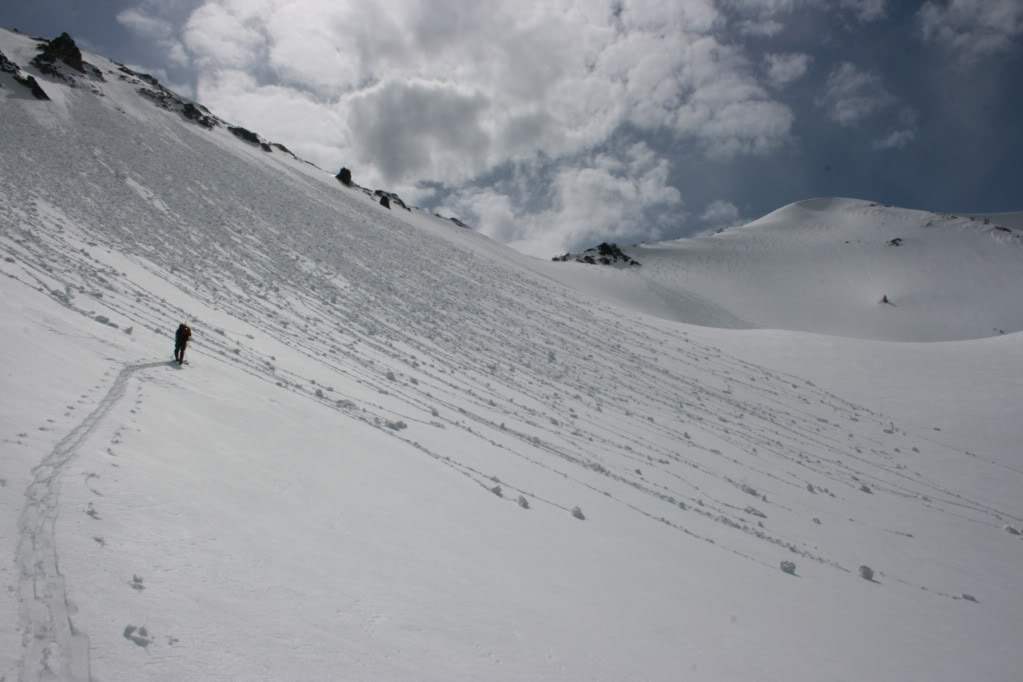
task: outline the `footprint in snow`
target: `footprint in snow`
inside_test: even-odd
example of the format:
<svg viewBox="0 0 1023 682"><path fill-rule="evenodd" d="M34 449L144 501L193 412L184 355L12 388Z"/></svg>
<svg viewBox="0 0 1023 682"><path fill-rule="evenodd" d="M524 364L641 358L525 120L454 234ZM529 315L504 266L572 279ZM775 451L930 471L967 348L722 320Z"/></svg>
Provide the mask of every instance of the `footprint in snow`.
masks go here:
<svg viewBox="0 0 1023 682"><path fill-rule="evenodd" d="M128 624L123 631L123 636L141 647L146 648L154 641L150 636L146 627L144 626L139 627Z"/></svg>

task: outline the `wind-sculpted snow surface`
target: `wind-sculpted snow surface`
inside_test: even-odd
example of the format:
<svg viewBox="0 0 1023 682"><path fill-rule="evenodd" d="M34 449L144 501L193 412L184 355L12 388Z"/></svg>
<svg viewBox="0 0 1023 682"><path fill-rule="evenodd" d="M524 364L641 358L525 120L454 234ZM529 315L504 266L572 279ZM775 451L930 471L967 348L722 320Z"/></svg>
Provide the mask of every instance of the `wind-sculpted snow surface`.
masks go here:
<svg viewBox="0 0 1023 682"><path fill-rule="evenodd" d="M663 298L705 297L736 317L733 321L695 311L669 311L663 316L709 326L787 329L862 338L902 341L944 341L988 337L1023 330L1023 309L1009 292L1023 290L1023 231L1015 228L1023 214L952 214L894 208L867 201L844 199L818 199L791 204L743 227L732 228L711 236L638 246L626 250L645 265L634 277L647 281Z"/></svg>
<svg viewBox="0 0 1023 682"><path fill-rule="evenodd" d="M10 387L3 411L2 510L17 510L0 542L19 568L7 591L19 600L19 622L0 621L0 636L19 630L21 650L0 659L0 676L23 679L567 679L1004 679L1023 662L1013 643L1023 605L1015 581L1023 516L1018 497L1023 469L1007 445L1021 434L1011 409L984 450L964 450L957 426L904 420L903 402L885 407L759 360L756 345L729 336L728 352L705 330L632 312L572 289L566 263L532 262L451 223L419 212L391 211L296 158L247 145L219 126L207 130L153 104L125 81L107 77L102 95L45 82L54 103L0 99L0 272L11 348L0 360ZM94 385L85 417L43 418L18 406L70 400L61 377L33 357L87 357L69 383ZM184 319L195 331L185 368L169 365L173 329ZM705 291L692 297L706 315L731 315ZM16 56L29 39L5 34L0 49ZM118 66L90 55L89 62L114 74ZM1016 352L1014 336L991 352ZM601 272L585 277L633 277L632 272ZM954 652L936 642L969 642Z"/></svg>

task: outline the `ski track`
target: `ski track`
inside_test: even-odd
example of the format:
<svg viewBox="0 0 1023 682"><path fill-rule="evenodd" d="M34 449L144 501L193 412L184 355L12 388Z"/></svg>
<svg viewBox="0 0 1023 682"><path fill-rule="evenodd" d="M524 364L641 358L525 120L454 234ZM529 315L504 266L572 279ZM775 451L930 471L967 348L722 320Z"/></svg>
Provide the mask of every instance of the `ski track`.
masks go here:
<svg viewBox="0 0 1023 682"><path fill-rule="evenodd" d="M139 371L165 365L160 362L129 365L123 368L93 411L68 433L32 470L32 479L25 493L25 503L19 519L19 536L16 558L19 574L19 597L21 605L21 628L23 635L22 682L45 682L51 680L67 680L73 682L86 682L90 681L89 642L87 635L76 630L72 622L66 594L65 578L61 571L55 533L55 525L59 509L61 476L82 445L122 397L131 376Z"/></svg>

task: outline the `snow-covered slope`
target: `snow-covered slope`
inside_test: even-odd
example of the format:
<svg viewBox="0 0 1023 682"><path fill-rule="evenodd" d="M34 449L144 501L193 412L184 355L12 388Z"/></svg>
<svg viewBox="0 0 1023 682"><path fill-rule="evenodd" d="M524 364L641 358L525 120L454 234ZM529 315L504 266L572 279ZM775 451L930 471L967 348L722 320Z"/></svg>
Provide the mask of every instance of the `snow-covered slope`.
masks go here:
<svg viewBox="0 0 1023 682"><path fill-rule="evenodd" d="M7 80L0 89L0 377L0 678L11 680L624 680L1015 679L1023 662L1018 640L1023 597L1019 589L1023 420L1019 374L1023 334L942 344L875 342L783 332L707 329L643 313L665 311L750 320L730 297L710 287L685 289L667 256L659 279L654 246L640 254L642 279L630 273L535 261L425 212L388 209L271 144L247 142L214 117L205 125L145 79L93 54L84 56L101 74L63 81L31 67L35 41L0 30L0 51L41 84L48 101ZM173 329L184 319L196 330L185 368L170 364ZM804 283L793 278L766 281L758 294L766 306ZM962 265L983 279L995 268L978 253ZM760 267L751 242L735 267ZM859 207L829 209L827 225Z"/></svg>
<svg viewBox="0 0 1023 682"><path fill-rule="evenodd" d="M895 208L853 199L814 199L791 204L749 224L709 236L635 246L624 250L644 266L616 275L641 303L645 293L654 300L645 304L650 312L680 321L716 327L785 329L872 339L908 341L943 341L986 337L1023 329L1023 307L1016 292L1023 291L1023 232L1018 227L1023 214L953 215ZM691 303L713 301L713 306Z"/></svg>

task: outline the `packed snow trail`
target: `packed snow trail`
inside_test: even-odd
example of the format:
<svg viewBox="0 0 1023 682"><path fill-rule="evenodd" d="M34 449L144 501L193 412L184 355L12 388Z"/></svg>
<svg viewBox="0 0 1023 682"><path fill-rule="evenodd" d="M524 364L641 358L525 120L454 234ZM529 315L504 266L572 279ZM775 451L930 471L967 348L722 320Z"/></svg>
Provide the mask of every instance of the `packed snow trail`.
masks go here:
<svg viewBox="0 0 1023 682"><path fill-rule="evenodd" d="M127 383L135 372L160 366L167 363L157 362L129 365L123 368L110 388L90 414L59 442L54 448L32 471L33 477L25 493L25 502L19 521L19 540L16 558L19 571L19 594L21 605L21 624L23 641L22 682L43 682L49 680L65 680L83 682L90 680L89 641L86 635L76 630L71 620L64 579L60 569L54 529L59 507L60 480L65 467L72 461L82 444L124 394Z"/></svg>

